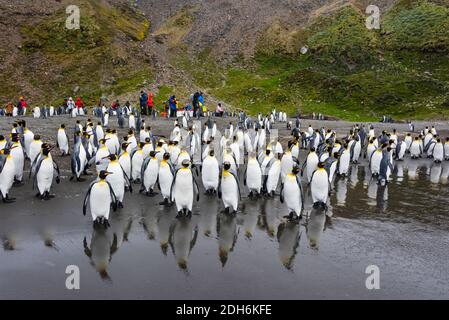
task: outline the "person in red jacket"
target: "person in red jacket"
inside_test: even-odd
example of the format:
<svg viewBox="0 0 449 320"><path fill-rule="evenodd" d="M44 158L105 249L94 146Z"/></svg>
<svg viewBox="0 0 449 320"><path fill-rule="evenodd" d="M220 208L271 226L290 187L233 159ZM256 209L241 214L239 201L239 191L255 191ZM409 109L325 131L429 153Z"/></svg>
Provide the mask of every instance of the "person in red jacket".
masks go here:
<svg viewBox="0 0 449 320"><path fill-rule="evenodd" d="M150 92L148 95L148 100L147 104L149 113L149 115L153 115L154 118L153 107L154 104L153 99L153 94Z"/></svg>
<svg viewBox="0 0 449 320"><path fill-rule="evenodd" d="M77 97L75 104L75 106L76 106L78 110L84 108L84 104L80 97Z"/></svg>

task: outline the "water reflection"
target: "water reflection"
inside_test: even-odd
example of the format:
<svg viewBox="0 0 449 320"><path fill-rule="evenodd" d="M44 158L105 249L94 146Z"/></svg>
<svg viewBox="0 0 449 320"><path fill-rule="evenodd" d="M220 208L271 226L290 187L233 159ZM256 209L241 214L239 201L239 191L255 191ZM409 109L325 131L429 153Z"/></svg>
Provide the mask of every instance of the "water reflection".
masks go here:
<svg viewBox="0 0 449 320"><path fill-rule="evenodd" d="M306 226L306 232L309 243L309 246L311 249L318 250L320 245L320 241L322 234L326 228L326 220L330 220L330 217L327 216L325 211L321 208L313 208L309 215Z"/></svg>
<svg viewBox="0 0 449 320"><path fill-rule="evenodd" d="M110 280L107 269L112 259L113 254L117 251L117 236L113 232L111 228L97 227L99 228L94 228L91 238L90 246L88 245L86 237L84 237L83 242L84 252L90 260L91 264L96 270L99 274L103 280Z"/></svg>
<svg viewBox="0 0 449 320"><path fill-rule="evenodd" d="M196 243L197 238L198 234L198 227L193 221L193 219L187 218L178 218L180 219L175 219L171 225L169 232L169 242L177 264L182 270L187 270L188 266L188 259L191 252Z"/></svg>
<svg viewBox="0 0 449 320"><path fill-rule="evenodd" d="M219 257L222 267L224 267L228 260L229 253L232 252L237 241L238 235L237 219L234 215L220 214L219 213L217 221L217 230L219 250Z"/></svg>
<svg viewBox="0 0 449 320"><path fill-rule="evenodd" d="M289 270L293 269L294 262L298 249L300 241L301 233L300 228L300 224L296 223L286 222L282 222L278 227L277 237L279 245L278 252L280 261L285 268Z"/></svg>

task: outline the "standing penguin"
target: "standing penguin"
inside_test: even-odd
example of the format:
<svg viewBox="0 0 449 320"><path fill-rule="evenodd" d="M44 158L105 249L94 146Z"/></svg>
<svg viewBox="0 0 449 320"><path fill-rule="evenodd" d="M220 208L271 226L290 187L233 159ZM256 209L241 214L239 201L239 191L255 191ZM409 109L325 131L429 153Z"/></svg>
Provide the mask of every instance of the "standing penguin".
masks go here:
<svg viewBox="0 0 449 320"><path fill-rule="evenodd" d="M167 152L165 152L162 160L159 164L158 185L164 200L159 205L171 205L170 196L170 191L173 181L175 173L175 169L170 161L170 154Z"/></svg>
<svg viewBox="0 0 449 320"><path fill-rule="evenodd" d="M421 142L419 137L415 137L415 138L411 145L410 150L411 158L414 159L420 158L423 151L422 143Z"/></svg>
<svg viewBox="0 0 449 320"><path fill-rule="evenodd" d="M343 177L347 176L349 169L350 161L351 157L351 153L347 144L346 143L343 147L343 151L339 159L337 170L338 176L342 176Z"/></svg>
<svg viewBox="0 0 449 320"><path fill-rule="evenodd" d="M65 131L65 125L63 124L62 123L59 129L58 128L57 141L57 147L61 150L62 154L62 156L66 156L69 155L69 140L67 135Z"/></svg>
<svg viewBox="0 0 449 320"><path fill-rule="evenodd" d="M13 133L12 135L11 133L10 151L10 155L15 164L14 169L15 167L15 182L20 183L21 183L23 178L24 164L25 157L24 155L24 151L22 147L22 145L19 140L19 137L17 133Z"/></svg>
<svg viewBox="0 0 449 320"><path fill-rule="evenodd" d="M321 207L327 210L327 202L330 186L328 174L324 167L324 163L318 163L318 168L314 172L312 176L310 184L311 186L311 192L313 203L314 208Z"/></svg>
<svg viewBox="0 0 449 320"><path fill-rule="evenodd" d="M383 153L382 151L385 146L386 148L386 145L383 145L382 148L377 148L372 154L369 160L369 166L372 176L378 176L380 171L380 164L382 159Z"/></svg>
<svg viewBox="0 0 449 320"><path fill-rule="evenodd" d="M99 148L96 153L95 156L96 170L98 174L99 172L107 169L109 162L108 156L111 154L106 146L106 139L101 139L99 142Z"/></svg>
<svg viewBox="0 0 449 320"><path fill-rule="evenodd" d="M134 182L134 183L139 184L141 183L141 173L142 165L144 160L142 148L144 145L144 143L140 143L139 147L133 150L130 155L131 159L131 177Z"/></svg>
<svg viewBox="0 0 449 320"><path fill-rule="evenodd" d="M300 179L298 176L300 169L296 164L287 176L286 176L281 188L280 199L281 203L285 203L289 211L288 219L293 221L294 220L298 220L302 218L302 212L304 204L304 198Z"/></svg>
<svg viewBox="0 0 449 320"><path fill-rule="evenodd" d="M433 149L432 155L435 163L441 163L444 159L444 146L441 140L441 139L438 138Z"/></svg>
<svg viewBox="0 0 449 320"><path fill-rule="evenodd" d="M31 163L33 163L38 155L39 155L43 143L41 140L41 139L40 135L36 134L35 136L34 134L34 138L30 145L30 149L29 156L28 154Z"/></svg>
<svg viewBox="0 0 449 320"><path fill-rule="evenodd" d="M254 152L251 152L248 156L248 161L244 176L244 185L246 185L249 191L249 196L252 197L254 191L258 195L260 195L262 187L262 171L260 165L255 156Z"/></svg>
<svg viewBox="0 0 449 320"><path fill-rule="evenodd" d="M281 162L280 160L276 158L272 158L266 168L264 175L263 189L266 195L274 196L276 190L278 185L281 171Z"/></svg>
<svg viewBox="0 0 449 320"><path fill-rule="evenodd" d="M223 203L225 208L225 212L228 213L230 212L230 206L232 209L231 213L235 213L237 212L239 200L241 196L239 184L238 179L235 173L231 169L231 163L225 162L223 166L223 170L221 176L220 183L218 189L218 197L223 200Z"/></svg>
<svg viewBox="0 0 449 320"><path fill-rule="evenodd" d="M315 148L311 148L311 149L303 165L302 172L304 172L304 168L306 168L307 181L310 182L314 171L315 171L319 162L319 160L318 156L315 151Z"/></svg>
<svg viewBox="0 0 449 320"><path fill-rule="evenodd" d="M107 172L111 173L107 176L106 180L111 186L116 197L116 204L117 208L123 208L123 202L125 190L125 186L129 186L129 191L132 192L132 188L130 184L129 179L115 154L110 154L108 157L109 161L110 161L107 167Z"/></svg>
<svg viewBox="0 0 449 320"><path fill-rule="evenodd" d="M51 149L47 144L43 144L42 147L41 153L33 164L31 171L30 173L34 175L33 180L33 188L37 185L39 191L36 195L37 197L40 196L42 200L48 200L54 197L50 192L54 176L54 172L56 172L56 183L59 184L60 182L60 173L58 165L54 161L50 153Z"/></svg>
<svg viewBox="0 0 449 320"><path fill-rule="evenodd" d="M192 172L190 168L190 161L186 159L181 162L182 167L176 171L175 177L172 184L171 188L170 197L171 201L175 201L177 208L178 214L179 218L182 214L191 216L192 214L193 201L195 192L197 201L199 201L199 189Z"/></svg>
<svg viewBox="0 0 449 320"><path fill-rule="evenodd" d="M390 178L391 173L393 170L393 166L391 162L391 154L390 156L391 149L392 148L388 147L382 151L382 157L380 163L378 179L378 183L382 186L385 186L388 182Z"/></svg>
<svg viewBox="0 0 449 320"><path fill-rule="evenodd" d="M444 145L444 157L446 161L449 161L449 137L447 137Z"/></svg>
<svg viewBox="0 0 449 320"><path fill-rule="evenodd" d="M111 206L115 212L117 200L112 187L109 182L105 181L107 177L110 173L106 171L101 171L99 175L99 179L91 183L86 194L83 204L83 214L85 217L87 210L88 202L89 202L92 218L94 222L94 226L101 224L108 226L109 222L108 223Z"/></svg>
<svg viewBox="0 0 449 320"><path fill-rule="evenodd" d="M159 162L156 156L158 152L154 151L151 151L149 156L144 161L142 165L141 174L142 187L140 191L142 192L145 191L147 196L153 196L155 195L154 191L154 187L157 183L159 170Z"/></svg>
<svg viewBox="0 0 449 320"><path fill-rule="evenodd" d="M202 179L203 185L207 193L213 193L217 191L219 183L219 179L220 171L219 164L215 154L214 150L210 150L208 154L204 159L202 165L201 174L202 172Z"/></svg>
<svg viewBox="0 0 449 320"><path fill-rule="evenodd" d="M0 150L0 194L4 203L10 203L15 201L15 198L9 198L9 192L14 182L16 172L15 167L15 163L11 156L11 149L18 148L15 146L7 147Z"/></svg>
<svg viewBox="0 0 449 320"><path fill-rule="evenodd" d="M80 178L81 175L85 170L87 162L87 154L85 149L82 143L82 139L78 136L77 140L73 148L71 160L71 164L72 176L69 181L71 181L76 178L78 182L84 181L84 179Z"/></svg>
<svg viewBox="0 0 449 320"><path fill-rule="evenodd" d="M132 186L130 184L132 179L131 171L132 173L131 166L131 159L130 154L126 151L128 146L128 144L126 143L122 143L122 152L119 157L119 162L126 176L128 177L129 181L128 180L129 185L125 186L128 188Z"/></svg>

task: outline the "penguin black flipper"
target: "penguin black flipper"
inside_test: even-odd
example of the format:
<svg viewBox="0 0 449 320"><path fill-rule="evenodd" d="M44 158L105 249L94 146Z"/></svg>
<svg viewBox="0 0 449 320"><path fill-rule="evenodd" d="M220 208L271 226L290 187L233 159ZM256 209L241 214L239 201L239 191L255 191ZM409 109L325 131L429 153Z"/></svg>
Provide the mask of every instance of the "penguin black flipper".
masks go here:
<svg viewBox="0 0 449 320"><path fill-rule="evenodd" d="M281 183L280 198L280 202L283 203L284 203L284 197L283 193L284 189L284 183Z"/></svg>
<svg viewBox="0 0 449 320"><path fill-rule="evenodd" d="M174 188L177 176L177 174L180 169L177 169L174 175L174 180L173 178L172 184L170 188L170 201L171 201L175 200L173 198L173 188Z"/></svg>
<svg viewBox="0 0 449 320"><path fill-rule="evenodd" d="M237 175L233 172L230 172L231 174L234 178L236 182L238 189L239 197L240 201L242 199L241 194L241 192L239 182Z"/></svg>
<svg viewBox="0 0 449 320"><path fill-rule="evenodd" d="M32 171L33 173L33 182L32 189L34 190L36 186L37 182L37 175L40 169L42 163L45 158L41 156L38 157L38 162L35 164L34 169L30 170L30 176Z"/></svg>
<svg viewBox="0 0 449 320"><path fill-rule="evenodd" d="M143 188L144 186L144 176L146 168L147 168L149 163L151 159L150 157L149 157L145 159L142 164L141 171L141 184Z"/></svg>
<svg viewBox="0 0 449 320"><path fill-rule="evenodd" d="M196 180L193 175L192 173L192 176L193 184L196 189L197 197L196 196L197 202L200 200L200 194L198 185Z"/></svg>
<svg viewBox="0 0 449 320"><path fill-rule="evenodd" d="M245 187L247 184L247 179L246 181L247 177L246 179L247 175L247 172L248 166L245 167L244 175L244 179L243 182Z"/></svg>
<svg viewBox="0 0 449 320"><path fill-rule="evenodd" d="M104 181L108 184L110 192L111 200L112 207L115 212L117 209L117 198L114 192L111 184L107 181Z"/></svg>
<svg viewBox="0 0 449 320"><path fill-rule="evenodd" d="M84 251L87 257L88 256L90 259L92 256L92 254L90 248L88 247L86 237L84 237L83 242Z"/></svg>
<svg viewBox="0 0 449 320"><path fill-rule="evenodd" d="M193 237L190 243L189 251L189 255L190 254L197 240L198 232L198 226L195 226L194 231Z"/></svg>
<svg viewBox="0 0 449 320"><path fill-rule="evenodd" d="M307 158L309 157L306 157L306 159L302 166L301 171L301 176L303 176L303 173L305 168L307 164Z"/></svg>
<svg viewBox="0 0 449 320"><path fill-rule="evenodd" d="M98 181L93 181L90 185L87 192L83 202L83 215L86 216L88 201L92 188L97 182Z"/></svg>
<svg viewBox="0 0 449 320"><path fill-rule="evenodd" d="M292 159L295 164L299 166L300 164L299 160L297 159L299 158L297 158L293 156L292 155Z"/></svg>
<svg viewBox="0 0 449 320"><path fill-rule="evenodd" d="M1 174L5 165L7 158L4 156L0 156L0 174Z"/></svg>
<svg viewBox="0 0 449 320"><path fill-rule="evenodd" d="M297 176L296 175L296 179L299 189L300 189L301 203L301 211L305 210L304 209L304 194L302 186L301 179Z"/></svg>
<svg viewBox="0 0 449 320"><path fill-rule="evenodd" d="M121 168L125 179L125 183L126 183L129 189L130 193L132 193L133 192L132 185L129 178L121 164L119 162L119 164Z"/></svg>
<svg viewBox="0 0 449 320"><path fill-rule="evenodd" d="M53 159L53 168L56 172L56 183L59 184L60 182L60 170L58 165Z"/></svg>
<svg viewBox="0 0 449 320"><path fill-rule="evenodd" d="M118 243L117 235L114 232L113 239L110 249L110 256L109 261L111 261L112 257L112 256L118 249L117 243Z"/></svg>
<svg viewBox="0 0 449 320"><path fill-rule="evenodd" d="M220 173L219 178L219 182L217 190L217 194L219 199L222 199L221 180L222 182L222 173Z"/></svg>
<svg viewBox="0 0 449 320"><path fill-rule="evenodd" d="M38 155L34 160L32 164L31 165L31 166L29 174L29 177L30 179L33 174L37 174L36 170L36 166L39 161L41 157L41 155Z"/></svg>

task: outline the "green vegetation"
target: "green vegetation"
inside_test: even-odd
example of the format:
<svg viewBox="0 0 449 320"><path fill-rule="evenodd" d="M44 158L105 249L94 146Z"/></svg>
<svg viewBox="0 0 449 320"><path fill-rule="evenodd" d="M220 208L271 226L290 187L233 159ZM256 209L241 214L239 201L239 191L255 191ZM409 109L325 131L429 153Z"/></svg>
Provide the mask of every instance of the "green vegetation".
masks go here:
<svg viewBox="0 0 449 320"><path fill-rule="evenodd" d="M78 91L88 104L96 103L101 96L116 96L140 89L145 81L150 80L152 76L149 64L141 54L138 43L144 39L149 29L149 23L144 16L130 7L123 5L113 7L105 2L93 0L80 0L76 2L80 6L81 14L80 30L68 30L65 26L66 15L65 10L58 11L53 15L43 19L34 24L22 26L21 32L24 39L23 44L21 64L29 65L35 58L43 62L30 65L29 82L42 92L38 100L33 100L35 104L51 102L55 104L60 103L65 96L76 95Z"/></svg>
<svg viewBox="0 0 449 320"><path fill-rule="evenodd" d="M381 30L368 30L365 26L365 14L352 5L345 6L331 15L317 17L310 25L300 29L285 28L277 21L260 37L259 52L253 61L229 68L216 66L207 50L195 58L177 58L178 66L188 71L200 86L207 88L208 93L216 96L236 108L247 109L250 113L269 112L274 106L293 115L300 109L302 113L320 112L327 115L350 120L377 120L386 113L397 119L408 119L449 118L449 60L447 55L449 46L449 10L444 0L430 2L423 0L401 0L383 17ZM299 48L306 45L310 48L306 55L298 54Z"/></svg>

